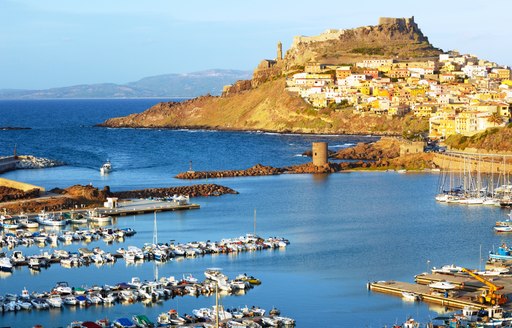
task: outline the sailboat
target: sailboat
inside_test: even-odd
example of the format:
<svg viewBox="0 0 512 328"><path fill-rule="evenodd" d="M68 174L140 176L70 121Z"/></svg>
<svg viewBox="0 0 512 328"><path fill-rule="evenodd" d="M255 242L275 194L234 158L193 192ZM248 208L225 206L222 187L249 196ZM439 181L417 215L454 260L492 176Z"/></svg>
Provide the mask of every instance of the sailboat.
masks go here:
<svg viewBox="0 0 512 328"><path fill-rule="evenodd" d="M158 244L157 230L157 226L156 211L154 213L154 228L153 241L152 250L155 261L164 261L167 259L167 255L165 251L160 248Z"/></svg>

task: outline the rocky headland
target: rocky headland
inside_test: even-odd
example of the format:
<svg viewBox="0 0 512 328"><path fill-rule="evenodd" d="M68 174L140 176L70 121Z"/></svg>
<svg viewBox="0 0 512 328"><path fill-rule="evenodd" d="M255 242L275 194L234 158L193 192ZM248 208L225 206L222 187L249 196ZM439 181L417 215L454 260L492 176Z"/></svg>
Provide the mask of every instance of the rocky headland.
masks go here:
<svg viewBox="0 0 512 328"><path fill-rule="evenodd" d="M142 113L116 118L112 118L98 125L106 127L159 128L182 128L250 131L267 131L289 133L348 134L398 135L406 133L423 132L428 125L412 123L410 118L390 117L371 115L365 117L348 110L337 110L327 109L318 111L296 94L285 90L286 78L299 71L309 62L328 62L334 65L350 63L369 58L404 58L410 60L430 58L442 52L430 44L413 19L380 19L378 25L345 30L330 30L318 36L310 37L296 37L292 46L283 58L262 61L255 69L251 80L243 80L226 87L221 97L206 96L179 103L160 103Z"/></svg>

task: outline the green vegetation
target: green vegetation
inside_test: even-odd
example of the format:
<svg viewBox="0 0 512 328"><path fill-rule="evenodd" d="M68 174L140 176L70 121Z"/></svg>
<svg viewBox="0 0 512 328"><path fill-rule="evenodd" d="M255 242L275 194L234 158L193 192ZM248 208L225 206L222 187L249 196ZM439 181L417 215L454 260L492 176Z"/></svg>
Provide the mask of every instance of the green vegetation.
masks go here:
<svg viewBox="0 0 512 328"><path fill-rule="evenodd" d="M349 103L348 100L344 99L340 101L340 103L333 102L329 103L328 108L334 110L339 110L347 108L352 107Z"/></svg>
<svg viewBox="0 0 512 328"><path fill-rule="evenodd" d="M458 134L449 136L444 143L454 149L463 150L467 148L474 148L483 149L489 151L512 151L512 125L508 124L506 127L500 128L490 128L482 132L469 137Z"/></svg>
<svg viewBox="0 0 512 328"><path fill-rule="evenodd" d="M357 47L359 48L354 48L349 52L353 53L365 55L384 55L384 49L381 47Z"/></svg>
<svg viewBox="0 0 512 328"><path fill-rule="evenodd" d="M418 141L424 140L428 134L429 128L429 123L428 119L419 118L415 117L412 113L410 113L403 117L402 132L402 137L407 140Z"/></svg>

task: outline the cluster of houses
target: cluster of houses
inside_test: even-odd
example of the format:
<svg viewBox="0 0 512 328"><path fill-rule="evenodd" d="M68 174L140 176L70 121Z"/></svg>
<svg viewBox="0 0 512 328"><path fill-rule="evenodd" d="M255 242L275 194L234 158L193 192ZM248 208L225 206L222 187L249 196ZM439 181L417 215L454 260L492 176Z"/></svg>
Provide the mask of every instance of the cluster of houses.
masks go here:
<svg viewBox="0 0 512 328"><path fill-rule="evenodd" d="M419 61L397 61L393 59L370 59L344 66L315 63L306 64L303 71L287 77L287 90L298 93L315 108L329 108L338 109L349 108L359 113L368 113L379 115L402 116L410 112L417 117L429 119L430 125L429 137L433 139L443 139L452 134L472 135L491 127L504 126L511 118L512 90L511 70L507 67L500 66L495 63L479 59L472 55L462 55L452 51L427 60Z"/></svg>

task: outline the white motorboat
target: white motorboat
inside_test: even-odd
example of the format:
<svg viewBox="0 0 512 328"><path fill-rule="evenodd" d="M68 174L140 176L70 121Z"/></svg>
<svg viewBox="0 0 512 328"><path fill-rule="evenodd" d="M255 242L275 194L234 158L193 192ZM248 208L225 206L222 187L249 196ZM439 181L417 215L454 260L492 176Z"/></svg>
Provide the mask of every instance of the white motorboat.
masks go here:
<svg viewBox="0 0 512 328"><path fill-rule="evenodd" d="M219 271L222 269L216 268L208 268L204 273L204 274L206 277L207 278L214 281L225 281L229 278L221 272Z"/></svg>
<svg viewBox="0 0 512 328"><path fill-rule="evenodd" d="M89 221L101 223L109 222L113 219L112 218L111 216L107 216L99 212L95 209L87 212L87 218Z"/></svg>
<svg viewBox="0 0 512 328"><path fill-rule="evenodd" d="M68 295L73 293L72 289L67 282L61 281L62 282L57 282L56 286L51 291L61 295Z"/></svg>
<svg viewBox="0 0 512 328"><path fill-rule="evenodd" d="M28 267L31 269L36 270L40 270L41 265L40 262L39 258L35 257L30 257L28 263Z"/></svg>
<svg viewBox="0 0 512 328"><path fill-rule="evenodd" d="M56 295L50 295L46 300L46 301L50 307L57 308L63 307L62 306L63 302L62 298L58 295L54 294Z"/></svg>
<svg viewBox="0 0 512 328"><path fill-rule="evenodd" d="M191 274L186 275L188 276L183 275L183 279L182 280L186 282L191 284L195 284L198 283L198 279L192 276L194 275Z"/></svg>
<svg viewBox="0 0 512 328"><path fill-rule="evenodd" d="M20 298L20 299L25 301L29 301L31 298L30 294L26 288L24 288L21 293Z"/></svg>
<svg viewBox="0 0 512 328"><path fill-rule="evenodd" d="M406 291L402 292L402 298L407 301L418 301L420 298L418 294L410 292L404 292Z"/></svg>
<svg viewBox="0 0 512 328"><path fill-rule="evenodd" d="M57 216L53 214L49 214L49 213L43 211L38 215L37 219L36 219L38 223L42 225L53 226L64 226L67 224L67 220L65 218Z"/></svg>
<svg viewBox="0 0 512 328"><path fill-rule="evenodd" d="M27 215L20 215L18 219L19 224L24 228L29 229L35 229L39 227L39 223L35 221L30 220Z"/></svg>
<svg viewBox="0 0 512 328"><path fill-rule="evenodd" d="M12 272L13 270L13 266L10 259L6 257L1 257L0 260L0 271L7 272Z"/></svg>
<svg viewBox="0 0 512 328"><path fill-rule="evenodd" d="M90 294L87 298L90 303L93 304L101 304L102 302L102 298L98 295L94 294Z"/></svg>
<svg viewBox="0 0 512 328"><path fill-rule="evenodd" d="M444 290L451 290L456 288L456 286L446 281L439 281L437 282L431 283L428 285L430 288Z"/></svg>
<svg viewBox="0 0 512 328"><path fill-rule="evenodd" d="M76 300L75 296L70 295L63 298L63 303L67 305L71 305L72 306L77 305L77 298Z"/></svg>
<svg viewBox="0 0 512 328"><path fill-rule="evenodd" d="M512 232L512 226L499 225L501 226L495 226L494 229L496 232Z"/></svg>
<svg viewBox="0 0 512 328"><path fill-rule="evenodd" d="M100 169L100 172L102 175L110 173L113 169L111 164L109 160L106 160L108 161L104 163Z"/></svg>
<svg viewBox="0 0 512 328"><path fill-rule="evenodd" d="M462 272L462 267L452 264L450 265L445 265L440 268L433 267L431 271L433 272L431 273L458 273Z"/></svg>
<svg viewBox="0 0 512 328"><path fill-rule="evenodd" d="M22 252L23 251L13 251L12 255L11 256L11 262L16 265L26 261L26 259Z"/></svg>
<svg viewBox="0 0 512 328"><path fill-rule="evenodd" d="M17 303L23 311L24 310L31 310L32 308L32 304L30 302L26 301L19 300Z"/></svg>
<svg viewBox="0 0 512 328"><path fill-rule="evenodd" d="M45 300L41 298L36 298L31 301L31 303L34 307L35 308L39 310L40 309L48 309L49 307L48 303Z"/></svg>

